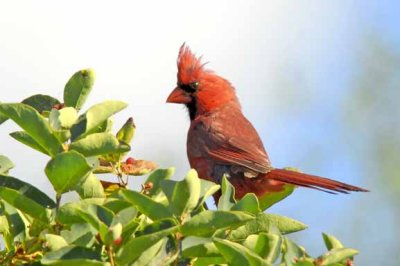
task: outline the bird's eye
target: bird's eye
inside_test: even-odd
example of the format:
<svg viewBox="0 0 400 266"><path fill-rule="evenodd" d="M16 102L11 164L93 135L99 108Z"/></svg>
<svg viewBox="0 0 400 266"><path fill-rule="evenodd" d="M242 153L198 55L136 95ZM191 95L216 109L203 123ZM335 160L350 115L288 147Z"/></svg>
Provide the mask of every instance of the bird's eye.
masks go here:
<svg viewBox="0 0 400 266"><path fill-rule="evenodd" d="M199 82L194 82L189 85L194 89L197 89L199 85Z"/></svg>
<svg viewBox="0 0 400 266"><path fill-rule="evenodd" d="M189 93L194 93L197 89L199 85L199 82L193 82L189 84L178 84L179 87L183 90Z"/></svg>

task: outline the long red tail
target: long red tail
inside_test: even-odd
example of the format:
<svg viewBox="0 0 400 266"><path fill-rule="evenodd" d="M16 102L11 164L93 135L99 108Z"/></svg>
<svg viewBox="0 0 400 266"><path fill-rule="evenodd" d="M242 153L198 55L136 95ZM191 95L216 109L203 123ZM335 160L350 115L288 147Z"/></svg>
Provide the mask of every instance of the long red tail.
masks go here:
<svg viewBox="0 0 400 266"><path fill-rule="evenodd" d="M358 187L337 181L330 179L317 176L284 169L274 169L266 174L266 177L274 180L299 186L311 188L321 190L329 193L333 193L337 192L342 193L349 193L349 191L355 191L368 192L368 190Z"/></svg>

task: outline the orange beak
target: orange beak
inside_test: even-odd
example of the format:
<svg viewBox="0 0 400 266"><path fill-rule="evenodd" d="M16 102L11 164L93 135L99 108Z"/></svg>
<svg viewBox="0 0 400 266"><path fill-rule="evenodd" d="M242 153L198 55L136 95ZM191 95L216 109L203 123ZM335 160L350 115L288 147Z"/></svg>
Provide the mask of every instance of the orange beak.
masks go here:
<svg viewBox="0 0 400 266"><path fill-rule="evenodd" d="M192 98L183 90L178 87L176 87L171 93L168 97L166 102L169 103L187 104L188 103L192 101Z"/></svg>

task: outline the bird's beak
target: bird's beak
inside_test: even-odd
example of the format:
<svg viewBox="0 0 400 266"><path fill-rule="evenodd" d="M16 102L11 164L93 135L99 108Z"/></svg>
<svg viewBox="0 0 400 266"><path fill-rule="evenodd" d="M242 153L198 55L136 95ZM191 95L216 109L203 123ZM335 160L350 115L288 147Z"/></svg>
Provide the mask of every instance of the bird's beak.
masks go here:
<svg viewBox="0 0 400 266"><path fill-rule="evenodd" d="M166 102L169 103L173 103L186 104L192 101L192 98L184 91L178 87L176 87L171 93L168 97Z"/></svg>

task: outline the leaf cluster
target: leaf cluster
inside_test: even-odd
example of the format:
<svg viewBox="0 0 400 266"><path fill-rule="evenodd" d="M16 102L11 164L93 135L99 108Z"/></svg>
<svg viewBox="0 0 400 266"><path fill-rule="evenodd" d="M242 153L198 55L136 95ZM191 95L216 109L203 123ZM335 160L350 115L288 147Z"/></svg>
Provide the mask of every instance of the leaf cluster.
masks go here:
<svg viewBox="0 0 400 266"><path fill-rule="evenodd" d="M304 248L291 241L286 235L307 228L304 224L288 217L263 212L269 207L291 194L294 188L289 186L282 192L259 199L253 194L248 194L239 200L235 200L234 188L224 176L221 186L199 178L195 170L190 170L181 181L172 180L174 168L155 169L155 163L127 157L136 128L131 117L114 135L112 131L112 116L126 107L125 103L118 101L107 101L99 103L81 112L83 106L94 84L94 73L91 69L79 71L73 75L65 85L63 103L57 99L46 95L34 95L18 103L0 103L0 123L10 119L20 126L21 130L10 134L14 139L48 156L49 160L43 170L55 193L55 200L34 186L8 174L15 165L6 156L0 155L0 232L4 241L4 248L0 249L0 265L7 265L235 265L286 265L290 266L333 265L349 265L357 251L343 246L335 237L326 234L322 236L329 252L315 258L310 257ZM140 192L128 188L129 176L149 174ZM215 210L209 210L205 202L207 198L220 190L222 194ZM61 202L62 194L74 190L80 199L65 203ZM116 176L116 182L102 181L97 176L106 173Z"/></svg>

